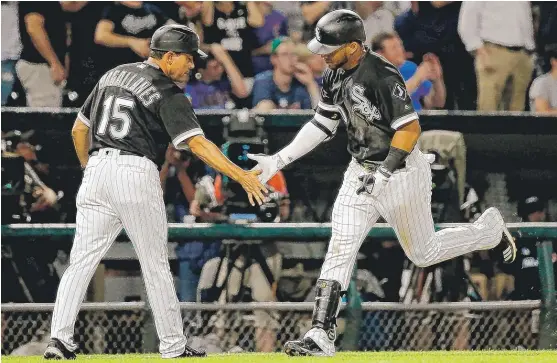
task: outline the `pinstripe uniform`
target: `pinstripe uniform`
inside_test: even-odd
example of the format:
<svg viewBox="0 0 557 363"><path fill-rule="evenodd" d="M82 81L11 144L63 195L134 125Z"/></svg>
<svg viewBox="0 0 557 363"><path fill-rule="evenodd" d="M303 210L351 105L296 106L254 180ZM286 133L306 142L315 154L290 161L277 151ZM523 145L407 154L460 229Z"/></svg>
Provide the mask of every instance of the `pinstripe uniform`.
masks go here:
<svg viewBox="0 0 557 363"><path fill-rule="evenodd" d="M476 223L462 227L450 228L435 232L431 211L431 172L428 160L416 146L402 166L394 172L385 188L377 198L364 193L357 196L356 192L361 184L357 177L372 172L387 156L392 138L396 130L417 119L418 115L414 110L403 80L396 67L375 53L368 51L357 67L348 71L342 69L325 71L322 97L312 122L332 138L341 119L346 123L348 136L348 150L353 157L344 175L343 182L333 208L332 219L332 236L319 279L340 281L343 290L347 289L357 254L361 244L379 217L383 217L394 229L400 243L410 260L419 266L428 266L475 250L493 248L501 242L504 223L499 211L494 208L488 209Z"/></svg>
<svg viewBox="0 0 557 363"><path fill-rule="evenodd" d="M77 209L76 232L70 258L70 265L63 275L58 290L52 321L51 337L60 340L70 352L78 348L73 339L75 321L89 282L98 264L123 228L131 240L139 259L160 342L160 351L163 357L175 357L183 353L186 345L182 320L167 254L167 223L158 169L164 158L164 152L170 140L176 146L188 138L203 133L193 112L191 105L181 90L155 65L145 62L122 65L106 73L101 79L81 109L78 118L90 128L91 145L90 156L76 200Z"/></svg>

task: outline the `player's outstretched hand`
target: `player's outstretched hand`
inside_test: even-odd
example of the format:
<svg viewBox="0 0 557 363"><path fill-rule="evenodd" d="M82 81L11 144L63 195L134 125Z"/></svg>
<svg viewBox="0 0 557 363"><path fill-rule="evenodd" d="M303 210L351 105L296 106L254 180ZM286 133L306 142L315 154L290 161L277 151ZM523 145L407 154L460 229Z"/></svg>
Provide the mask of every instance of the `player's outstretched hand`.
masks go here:
<svg viewBox="0 0 557 363"><path fill-rule="evenodd" d="M259 174L259 179L262 183L266 183L280 170L285 166L285 164L278 154L273 155L257 154L247 154L248 158L257 162L258 164L252 170L257 171L255 170L261 171Z"/></svg>
<svg viewBox="0 0 557 363"><path fill-rule="evenodd" d="M359 177L359 179L362 184L356 192L359 196L362 193L366 193L375 198L379 196L387 184L391 176L390 172L382 167L380 167L372 174L365 174Z"/></svg>
<svg viewBox="0 0 557 363"><path fill-rule="evenodd" d="M251 170L253 171L248 171L243 174L238 181L242 186L246 192L251 205L255 207L254 198L258 205L264 204L265 196L268 192L266 188L261 182L258 177L262 172L259 170Z"/></svg>

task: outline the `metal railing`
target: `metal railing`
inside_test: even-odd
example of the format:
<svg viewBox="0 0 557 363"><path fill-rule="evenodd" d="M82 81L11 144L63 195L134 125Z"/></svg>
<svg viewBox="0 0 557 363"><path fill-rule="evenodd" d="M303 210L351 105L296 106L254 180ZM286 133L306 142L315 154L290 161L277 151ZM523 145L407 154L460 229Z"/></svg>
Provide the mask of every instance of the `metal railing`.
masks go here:
<svg viewBox="0 0 557 363"><path fill-rule="evenodd" d="M436 350L459 349L513 349L520 347L528 349L537 347L540 301L509 302L411 304L387 303L363 303L359 345L359 350ZM208 348L210 352L276 350L280 350L286 341L297 338L310 328L313 303L239 303L222 305L216 304L181 303L184 327L192 345ZM79 352L87 354L120 353L135 353L144 352L151 318L145 302L126 303L84 303L76 324L76 340L79 344ZM2 355L25 350L22 346L42 347L47 341L53 304L2 304ZM337 342L341 350L345 324L342 311L338 323L339 338Z"/></svg>
<svg viewBox="0 0 557 363"><path fill-rule="evenodd" d="M193 239L195 240L206 239L210 240L227 238L234 239L269 239L274 240L278 239L289 240L325 240L329 238L331 233L331 223L270 223L226 224L196 223L192 224L176 223L169 223L169 238ZM73 237L75 230L75 224L11 224L1 226L2 237L27 237L60 236ZM521 222L519 223L507 223L506 225L511 232L519 232L524 237L557 238L557 222L527 223ZM395 237L392 227L385 223L377 223L370 232L369 237L382 238L387 237L391 238ZM437 229L462 226L462 223L444 223L435 225Z"/></svg>

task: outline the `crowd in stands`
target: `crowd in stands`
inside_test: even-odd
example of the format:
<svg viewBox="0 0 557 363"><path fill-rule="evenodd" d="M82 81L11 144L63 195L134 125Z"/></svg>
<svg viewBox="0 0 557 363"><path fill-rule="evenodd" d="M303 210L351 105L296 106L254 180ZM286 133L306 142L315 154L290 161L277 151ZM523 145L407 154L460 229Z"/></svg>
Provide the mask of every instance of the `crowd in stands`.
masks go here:
<svg viewBox="0 0 557 363"><path fill-rule="evenodd" d="M557 5L553 2L463 2L441 1L297 2L197 2L193 1L153 2L146 1L98 2L77 1L35 2L2 2L2 105L53 106L79 106L104 72L119 64L144 60L148 55L150 37L159 26L175 22L189 25L197 31L210 58L204 61L199 60L184 91L197 109L224 109L253 108L263 111L275 109L312 109L317 102L324 63L321 57L310 54L304 44L313 36L314 26L321 16L334 9L347 8L357 12L363 19L367 35L366 46L384 56L399 68L411 92L416 109L436 109L492 111L499 110L556 112L557 66Z"/></svg>

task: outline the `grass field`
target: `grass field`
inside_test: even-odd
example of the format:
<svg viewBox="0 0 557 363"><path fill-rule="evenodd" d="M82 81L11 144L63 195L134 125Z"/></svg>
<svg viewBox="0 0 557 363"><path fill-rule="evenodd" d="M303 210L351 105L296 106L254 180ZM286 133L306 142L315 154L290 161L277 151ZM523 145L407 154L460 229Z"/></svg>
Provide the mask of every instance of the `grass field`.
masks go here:
<svg viewBox="0 0 557 363"><path fill-rule="evenodd" d="M78 356L78 361L94 362L123 363L163 362L214 363L275 363L298 362L308 363L328 361L332 362L377 363L488 363L557 363L557 351L477 351L475 352L383 352L379 353L369 352L339 353L333 358L299 357L294 358L281 354L261 354L257 353L239 354L225 354L211 355L206 358L170 359L163 359L156 355L106 355ZM26 363L43 362L42 357L15 357L3 356L1 362L18 363Z"/></svg>

